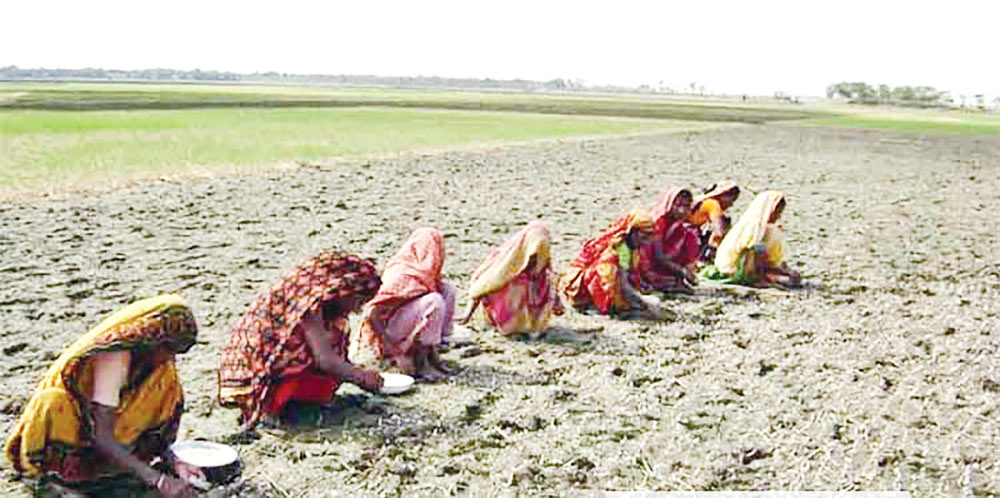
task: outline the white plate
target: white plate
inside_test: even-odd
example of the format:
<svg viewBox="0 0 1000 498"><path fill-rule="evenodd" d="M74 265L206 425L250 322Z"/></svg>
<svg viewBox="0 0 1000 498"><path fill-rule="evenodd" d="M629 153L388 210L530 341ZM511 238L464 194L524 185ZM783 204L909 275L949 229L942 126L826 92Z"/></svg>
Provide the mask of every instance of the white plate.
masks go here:
<svg viewBox="0 0 1000 498"><path fill-rule="evenodd" d="M203 468L209 468L225 466L237 461L238 455L235 449L225 445L204 441L181 441L173 444L170 448L178 460L188 464Z"/></svg>
<svg viewBox="0 0 1000 498"><path fill-rule="evenodd" d="M391 373L380 373L384 381L381 390L382 394L399 394L407 391L414 385L414 378L408 375Z"/></svg>

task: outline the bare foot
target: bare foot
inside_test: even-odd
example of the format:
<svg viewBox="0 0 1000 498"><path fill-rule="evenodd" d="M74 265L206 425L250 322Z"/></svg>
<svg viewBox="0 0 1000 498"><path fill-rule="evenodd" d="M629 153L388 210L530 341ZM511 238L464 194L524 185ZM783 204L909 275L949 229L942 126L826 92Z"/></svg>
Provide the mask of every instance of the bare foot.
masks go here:
<svg viewBox="0 0 1000 498"><path fill-rule="evenodd" d="M405 356L400 356L394 359L395 366L404 373L411 376L417 376L417 368L413 358L403 355Z"/></svg>
<svg viewBox="0 0 1000 498"><path fill-rule="evenodd" d="M415 375L415 377L423 381L431 383L437 382L443 380L447 375L443 373L433 367L428 366L422 370L419 374Z"/></svg>
<svg viewBox="0 0 1000 498"><path fill-rule="evenodd" d="M428 355L428 362L433 368L446 375L449 375L453 373L449 367L445 364L438 354L436 350L432 350Z"/></svg>

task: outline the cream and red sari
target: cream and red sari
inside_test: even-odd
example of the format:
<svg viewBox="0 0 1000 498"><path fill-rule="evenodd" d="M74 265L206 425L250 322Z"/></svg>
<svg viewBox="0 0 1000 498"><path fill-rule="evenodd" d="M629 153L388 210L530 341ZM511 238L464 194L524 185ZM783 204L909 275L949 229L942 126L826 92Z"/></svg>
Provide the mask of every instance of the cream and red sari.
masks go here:
<svg viewBox="0 0 1000 498"><path fill-rule="evenodd" d="M706 269L702 274L708 278L752 285L766 282L766 268L780 268L784 262L786 254L783 232L777 224L770 222L772 215L784 199L785 193L777 191L766 191L757 195L748 208L724 238L717 251L713 266Z"/></svg>

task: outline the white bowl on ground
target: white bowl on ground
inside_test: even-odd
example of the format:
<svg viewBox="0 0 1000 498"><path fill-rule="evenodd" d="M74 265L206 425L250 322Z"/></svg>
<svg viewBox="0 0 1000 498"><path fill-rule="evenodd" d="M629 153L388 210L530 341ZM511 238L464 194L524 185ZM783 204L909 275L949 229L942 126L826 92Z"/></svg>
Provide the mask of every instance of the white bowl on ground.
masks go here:
<svg viewBox="0 0 1000 498"><path fill-rule="evenodd" d="M391 373L380 373L383 379L383 385L380 392L384 394L400 394L411 389L414 383L414 378L408 375Z"/></svg>

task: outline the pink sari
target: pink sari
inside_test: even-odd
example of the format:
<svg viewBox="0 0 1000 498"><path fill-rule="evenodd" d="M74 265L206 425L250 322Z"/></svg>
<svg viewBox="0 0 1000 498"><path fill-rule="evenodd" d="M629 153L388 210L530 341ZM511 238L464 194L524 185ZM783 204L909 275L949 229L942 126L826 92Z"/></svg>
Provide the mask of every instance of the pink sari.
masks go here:
<svg viewBox="0 0 1000 498"><path fill-rule="evenodd" d="M544 221L535 220L494 250L473 273L469 288L470 298L479 300L489 320L502 334L507 335L523 332L545 330L551 313L562 314L562 305L553 288L553 273L549 254L550 236Z"/></svg>

